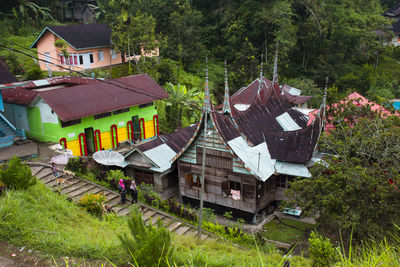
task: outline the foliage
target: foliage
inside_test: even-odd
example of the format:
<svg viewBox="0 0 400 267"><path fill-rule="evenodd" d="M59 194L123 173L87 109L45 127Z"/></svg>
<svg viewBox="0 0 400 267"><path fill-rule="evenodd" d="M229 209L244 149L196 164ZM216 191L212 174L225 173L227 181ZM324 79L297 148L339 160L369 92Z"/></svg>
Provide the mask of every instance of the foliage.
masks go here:
<svg viewBox="0 0 400 267"><path fill-rule="evenodd" d="M87 172L87 165L88 161L83 158L79 157L72 157L74 158L69 158L68 162L66 166L67 169L72 171L74 172L78 172L82 174L86 174Z"/></svg>
<svg viewBox="0 0 400 267"><path fill-rule="evenodd" d="M5 58L6 59L6 63L11 73L18 75L18 74L22 74L24 71L24 70L21 63L20 63L18 59L14 53L8 53Z"/></svg>
<svg viewBox="0 0 400 267"><path fill-rule="evenodd" d="M55 46L65 58L66 63L68 64L69 60L69 54L67 50L68 46L68 45L65 40L61 39L59 39L54 42L54 44Z"/></svg>
<svg viewBox="0 0 400 267"><path fill-rule="evenodd" d="M30 23L33 25L37 24L42 20L46 21L53 20L53 18L52 13L50 9L45 7L42 7L33 2L24 0L19 0L21 1L17 1L17 6L12 7L12 13L19 24L19 25L23 24L20 22L24 21L26 23Z"/></svg>
<svg viewBox="0 0 400 267"><path fill-rule="evenodd" d="M5 186L10 189L25 190L33 186L36 182L36 177L32 176L31 169L24 163L23 165L22 160L15 156L6 164L3 164L0 169L0 179Z"/></svg>
<svg viewBox="0 0 400 267"><path fill-rule="evenodd" d="M107 172L107 179L112 187L117 188L118 188L119 181L120 179L124 179L126 178L124 174L121 170L111 170Z"/></svg>
<svg viewBox="0 0 400 267"><path fill-rule="evenodd" d="M131 256L131 262L136 266L168 266L168 262L173 250L171 243L170 233L167 229L163 228L160 220L157 221L157 225L156 227L151 224L146 225L139 210L132 211L128 222L128 226L130 231L130 236L126 236L118 235L122 246Z"/></svg>
<svg viewBox="0 0 400 267"><path fill-rule="evenodd" d="M26 72L26 80L34 80L43 79L45 76L43 71L37 66L37 67L32 68Z"/></svg>
<svg viewBox="0 0 400 267"><path fill-rule="evenodd" d="M312 266L316 267L320 267L331 266L335 259L335 250L331 243L329 239L324 237L313 231L312 231L309 239L310 245L308 250L311 258L313 262Z"/></svg>
<svg viewBox="0 0 400 267"><path fill-rule="evenodd" d="M6 191L6 187L4 183L0 181L0 196Z"/></svg>
<svg viewBox="0 0 400 267"><path fill-rule="evenodd" d="M300 241L306 238L309 231L314 228L314 225L309 224L302 222L297 221L283 218L282 217L279 221L273 220L264 225L263 229L258 234L258 239L262 241L265 238L270 240L274 240L287 243L291 243L296 241Z"/></svg>
<svg viewBox="0 0 400 267"><path fill-rule="evenodd" d="M237 243L251 245L254 241L253 242L253 237L249 234L242 232L241 228L235 227L231 227L207 221L203 221L202 227L206 230L213 233Z"/></svg>
<svg viewBox="0 0 400 267"><path fill-rule="evenodd" d="M398 223L400 212L396 207L400 205L400 201L398 187L400 179L399 169L400 165L400 159L396 156L400 148L400 119L396 116L385 118L372 112L369 108L350 104L346 105L339 105L336 109L331 108L328 113L328 120L334 125L334 129L320 139L320 149L335 155L324 158L323 164L316 164L311 170L312 177L308 179L300 179L292 183L287 194L302 208L306 215L320 214L318 220L328 231L337 232L340 228L346 240L353 228L356 240L371 238L381 239L394 228L393 223Z"/></svg>
<svg viewBox="0 0 400 267"><path fill-rule="evenodd" d="M82 197L79 201L78 205L82 207L87 211L92 214L96 216L101 216L103 213L103 205L106 199L105 195L102 193L98 193L100 194L88 194Z"/></svg>

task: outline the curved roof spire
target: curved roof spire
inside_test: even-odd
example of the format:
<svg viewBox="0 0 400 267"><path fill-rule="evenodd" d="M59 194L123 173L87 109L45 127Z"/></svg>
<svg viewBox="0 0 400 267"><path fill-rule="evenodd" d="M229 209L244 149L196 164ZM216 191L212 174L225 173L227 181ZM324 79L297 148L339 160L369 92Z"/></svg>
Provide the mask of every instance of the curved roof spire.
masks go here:
<svg viewBox="0 0 400 267"><path fill-rule="evenodd" d="M230 103L230 99L228 83L227 69L227 65L225 60L225 86L224 101L222 111L224 114L227 113L231 113Z"/></svg>
<svg viewBox="0 0 400 267"><path fill-rule="evenodd" d="M273 76L272 85L274 89L276 85L278 85L278 55L279 42L277 42L276 45L275 59L274 62Z"/></svg>
<svg viewBox="0 0 400 267"><path fill-rule="evenodd" d="M206 74L205 91L204 97L203 112L205 113L209 113L211 110L210 98L208 78L208 60L206 56Z"/></svg>
<svg viewBox="0 0 400 267"><path fill-rule="evenodd" d="M259 96L262 87L262 83L263 71L263 54L261 54L261 59L260 72L259 85L257 93Z"/></svg>

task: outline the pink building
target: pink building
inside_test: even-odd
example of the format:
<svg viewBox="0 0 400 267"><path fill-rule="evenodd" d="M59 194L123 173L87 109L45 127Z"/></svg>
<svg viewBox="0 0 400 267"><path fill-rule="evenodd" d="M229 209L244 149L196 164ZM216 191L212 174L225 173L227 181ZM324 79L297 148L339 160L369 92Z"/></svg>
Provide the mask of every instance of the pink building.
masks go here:
<svg viewBox="0 0 400 267"><path fill-rule="evenodd" d="M38 58L48 62L40 61L39 63L41 70L66 71L70 68L77 71L107 66L117 64L124 62L124 57L111 48L110 42L111 34L111 28L104 24L82 24L78 25L56 26L47 26L38 36L31 46L31 48L38 48ZM66 58L61 52L60 49L55 46L55 42L60 39L64 40L68 46L67 51L70 57ZM53 64L62 65L64 68L59 67Z"/></svg>

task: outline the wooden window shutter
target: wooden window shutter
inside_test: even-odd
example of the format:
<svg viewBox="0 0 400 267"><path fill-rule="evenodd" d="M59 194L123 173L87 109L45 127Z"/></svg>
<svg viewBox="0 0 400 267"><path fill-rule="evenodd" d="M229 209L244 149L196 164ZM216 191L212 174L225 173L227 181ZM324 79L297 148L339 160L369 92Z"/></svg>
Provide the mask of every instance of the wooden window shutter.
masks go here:
<svg viewBox="0 0 400 267"><path fill-rule="evenodd" d="M190 173L186 174L186 182L190 189L191 187L192 189L193 183L193 173Z"/></svg>
<svg viewBox="0 0 400 267"><path fill-rule="evenodd" d="M255 190L254 185L250 184L242 184L242 192L243 198L251 198L251 199L255 197Z"/></svg>

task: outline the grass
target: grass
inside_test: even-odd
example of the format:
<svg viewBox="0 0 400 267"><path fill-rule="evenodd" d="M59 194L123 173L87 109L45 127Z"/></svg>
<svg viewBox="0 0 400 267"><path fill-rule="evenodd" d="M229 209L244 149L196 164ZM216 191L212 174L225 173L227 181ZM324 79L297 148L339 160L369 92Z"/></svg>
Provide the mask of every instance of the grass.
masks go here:
<svg viewBox="0 0 400 267"><path fill-rule="evenodd" d="M288 243L298 240L304 239L307 230L313 229L314 225L284 218L279 221L273 220L268 223L264 226L264 237L268 239Z"/></svg>
<svg viewBox="0 0 400 267"><path fill-rule="evenodd" d="M66 255L88 258L101 258L105 257L115 259L121 256L122 250L118 249L119 243L117 235L119 233L123 234L127 232L125 218L114 216L109 216L103 220L99 220L74 204L66 201L65 196L59 195L52 192L41 183L39 181L37 184L26 191L8 191L5 195L0 198L0 238L18 246L28 246L36 250L46 252L56 257Z"/></svg>

